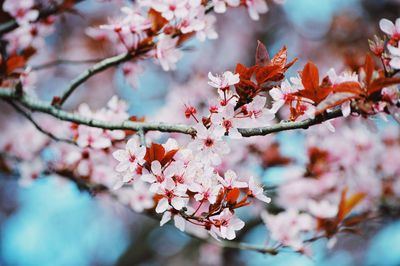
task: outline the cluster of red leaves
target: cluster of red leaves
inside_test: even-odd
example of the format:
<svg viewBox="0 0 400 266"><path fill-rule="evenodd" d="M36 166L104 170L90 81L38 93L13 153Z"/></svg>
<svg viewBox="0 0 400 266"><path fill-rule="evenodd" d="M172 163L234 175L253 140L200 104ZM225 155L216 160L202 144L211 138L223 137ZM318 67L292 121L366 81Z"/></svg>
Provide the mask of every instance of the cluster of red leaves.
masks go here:
<svg viewBox="0 0 400 266"><path fill-rule="evenodd" d="M255 65L248 67L241 64L237 64L235 72L240 74L240 82L234 86L239 97L236 108L238 108L243 105L251 102L253 98L262 92L267 91L278 85L284 78L285 73L297 60L297 58L287 64L287 50L285 46L272 58L270 58L269 54L264 44L258 41L257 51L256 49Z"/></svg>
<svg viewBox="0 0 400 266"><path fill-rule="evenodd" d="M146 148L146 153L144 158L146 162L145 167L149 170L150 170L151 164L153 161L159 161L162 167L163 167L172 162L174 156L177 152L178 150L176 149L166 152L164 147L161 144L153 143L152 142L151 146Z"/></svg>
<svg viewBox="0 0 400 266"><path fill-rule="evenodd" d="M3 86L8 85L7 83L11 79L18 79L20 76L29 58L35 54L36 50L32 47L28 47L17 54L17 53L12 54L8 56L4 55L0 55L0 85Z"/></svg>
<svg viewBox="0 0 400 266"><path fill-rule="evenodd" d="M340 201L338 207L338 212L336 216L332 218L317 218L318 230L325 232L325 236L329 238L333 236L339 232L357 232L352 228L357 225L366 219L368 215L367 213L362 213L358 215L353 216L349 216L352 210L365 198L366 194L364 193L356 193L347 198L347 193L348 189L346 187L342 192Z"/></svg>
<svg viewBox="0 0 400 266"><path fill-rule="evenodd" d="M388 77L383 69L377 69L371 56L367 55L364 65L360 67L358 73L362 80L358 82L352 81L348 81L336 84L332 83L328 76L325 77L320 81L319 71L316 65L309 61L300 72L301 81L304 89L292 94L292 97L288 97L288 103L290 107L291 114L290 119L294 120L304 113L301 103L306 102L316 107L316 115L320 114L329 109L339 106L346 101L355 100L357 104L360 114L367 115L376 114L372 106L383 99L381 93L382 89L400 83L400 78L394 77Z"/></svg>

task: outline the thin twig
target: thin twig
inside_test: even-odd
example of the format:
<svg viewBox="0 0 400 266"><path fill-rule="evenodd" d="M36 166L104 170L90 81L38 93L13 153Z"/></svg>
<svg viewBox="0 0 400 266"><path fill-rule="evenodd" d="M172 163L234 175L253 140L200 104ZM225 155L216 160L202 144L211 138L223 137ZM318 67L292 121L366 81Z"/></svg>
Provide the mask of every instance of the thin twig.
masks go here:
<svg viewBox="0 0 400 266"><path fill-rule="evenodd" d="M24 110L12 101L5 101L9 104L19 113L25 117L34 125L37 130L46 135L50 138L55 141L69 143L67 144L77 145L75 141L68 139L60 138L42 128L33 118L29 113Z"/></svg>
<svg viewBox="0 0 400 266"><path fill-rule="evenodd" d="M45 69L53 67L64 64L70 65L87 64L96 63L102 60L104 60L104 58L98 58L96 59L77 60L67 59L58 59L42 64L34 66L32 66L32 70L36 70L36 71Z"/></svg>
<svg viewBox="0 0 400 266"><path fill-rule="evenodd" d="M22 96L16 95L14 90L9 88L0 88L0 98L17 101L22 105L34 112L39 112L46 113L61 120L103 129L116 130L132 130L136 131L143 130L143 132L153 131L188 134L192 136L196 134L196 130L191 126L180 124L171 124L160 122L135 122L131 121L113 122L103 121L81 116L73 113L61 110L47 103L30 97L24 94ZM274 133L297 129L306 129L310 127L335 118L341 117L342 113L340 109L327 113L321 114L312 119L306 119L302 121L292 122L284 122L271 126L251 128L238 128L239 131L243 137L262 136Z"/></svg>
<svg viewBox="0 0 400 266"><path fill-rule="evenodd" d="M60 98L60 100L57 104L57 107L61 107L68 98L75 90L78 87L91 77L98 73L103 71L113 66L115 66L119 64L132 58L132 54L130 53L125 53L113 57L107 58L101 61L89 68L72 80L70 84Z"/></svg>
<svg viewBox="0 0 400 266"><path fill-rule="evenodd" d="M145 131L144 133L143 129L140 129L138 132L138 133L140 140L142 146L146 147L147 145L145 137Z"/></svg>

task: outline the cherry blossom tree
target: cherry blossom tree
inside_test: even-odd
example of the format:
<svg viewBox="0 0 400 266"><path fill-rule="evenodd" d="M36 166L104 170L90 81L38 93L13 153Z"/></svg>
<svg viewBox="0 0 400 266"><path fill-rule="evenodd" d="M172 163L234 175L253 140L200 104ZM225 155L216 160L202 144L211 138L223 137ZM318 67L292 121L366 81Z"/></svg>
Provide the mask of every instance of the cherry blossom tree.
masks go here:
<svg viewBox="0 0 400 266"><path fill-rule="evenodd" d="M339 234L356 234L358 226L381 214L382 206L396 206L400 200L400 141L398 126L383 134L374 132L376 120L400 120L400 18L394 21L382 18L379 24L381 31L369 41L370 51L354 66L338 70L332 65L318 66L310 61L303 63L289 56L285 45L274 56L268 52L266 45L256 39L251 41L257 45L253 62L240 63L218 72L212 69L202 70L201 77L192 77L167 93L164 109L153 115L141 117L130 112L131 100L119 97L111 91L109 99L103 106L91 107L82 99L73 97L83 90L90 91L98 74L120 67L124 80L134 88L148 65L155 65L165 72L177 72L177 64L190 53L190 42L197 41L224 42L215 26L221 13L247 9L249 17L256 21L266 14L271 6L281 5L281 1L247 0L197 0L117 1L108 4L113 7L113 16L86 28L77 26L83 37L96 44L107 56L103 58L82 58L72 60L60 55L55 60L34 64L36 58L50 58L46 38L60 33L57 23L70 16L80 16L79 3L85 1L71 0L48 1L4 0L2 9L9 19L0 25L0 90L1 106L9 105L26 120L7 119L2 126L0 168L6 172L17 172L21 186L29 186L37 179L47 175L70 180L95 197L105 195L135 212L139 212L158 220L161 226L170 222L188 235L225 248L257 251L266 254L275 255L286 249L312 257L310 245L321 238L328 239L327 245L333 246ZM51 94L43 95L36 84L42 79L41 70L60 65L89 67L71 79L63 90L54 89ZM305 151L302 165L283 154L274 133L305 129ZM234 240L252 218L262 222L269 232L269 241L264 245L255 245ZM256 169L266 169L272 166L282 166L282 181L277 185L263 184L262 173ZM111 80L103 80L100 85L105 92ZM51 159L42 157L43 151L51 151ZM242 212L251 213L251 219L242 217ZM365 124L370 131L360 130Z"/></svg>

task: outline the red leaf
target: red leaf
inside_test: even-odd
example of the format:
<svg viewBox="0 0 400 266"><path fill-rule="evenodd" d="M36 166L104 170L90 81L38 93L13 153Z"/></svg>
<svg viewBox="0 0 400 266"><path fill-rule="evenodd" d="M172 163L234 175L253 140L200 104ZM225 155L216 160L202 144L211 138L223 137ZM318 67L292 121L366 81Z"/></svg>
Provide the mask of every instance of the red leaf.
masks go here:
<svg viewBox="0 0 400 266"><path fill-rule="evenodd" d="M336 84L332 87L332 91L335 92L345 92L352 93L356 95L360 95L363 94L363 91L360 84L357 82L342 82L344 83Z"/></svg>
<svg viewBox="0 0 400 266"><path fill-rule="evenodd" d="M373 80L369 87L368 88L368 96L369 96L383 89L383 88L391 86L396 84L400 84L400 78L396 77L397 78L388 78L383 77Z"/></svg>
<svg viewBox="0 0 400 266"><path fill-rule="evenodd" d="M151 164L151 162L156 160L161 162L164 157L165 153L165 150L163 146L159 144L153 143L152 144L150 147L151 148L146 148L146 153L145 158L144 158L149 165Z"/></svg>
<svg viewBox="0 0 400 266"><path fill-rule="evenodd" d="M302 84L306 90L312 90L316 91L318 89L319 85L319 73L318 69L315 64L311 63L313 62L308 62L301 73Z"/></svg>
<svg viewBox="0 0 400 266"><path fill-rule="evenodd" d="M283 46L279 52L272 58L271 63L271 64L275 65L279 65L282 68L284 68L286 64L287 58L287 49L285 45L284 48Z"/></svg>
<svg viewBox="0 0 400 266"><path fill-rule="evenodd" d="M14 55L8 59L6 63L6 67L7 71L6 70L7 75L8 75L14 72L15 69L22 67L26 64L26 60L24 56Z"/></svg>
<svg viewBox="0 0 400 266"><path fill-rule="evenodd" d="M374 61L370 55L371 54L367 54L365 61L364 68L365 73L366 77L365 78L365 84L368 85L369 85L372 79L373 74L375 67Z"/></svg>
<svg viewBox="0 0 400 266"><path fill-rule="evenodd" d="M257 41L256 57L255 58L256 65L263 66L267 65L268 64L270 60L269 55L267 49L264 44L259 41Z"/></svg>
<svg viewBox="0 0 400 266"><path fill-rule="evenodd" d="M229 191L226 197L226 200L228 204L234 205L236 202L240 194L240 190L237 188L233 188L233 189Z"/></svg>
<svg viewBox="0 0 400 266"><path fill-rule="evenodd" d="M160 162L162 166L163 166L169 163L173 158L177 152L179 150L175 149L177 150L171 150L166 153L163 158Z"/></svg>
<svg viewBox="0 0 400 266"><path fill-rule="evenodd" d="M167 21L160 13L155 10L151 8L148 13L148 16L152 23L152 25L151 30L155 33L156 33L164 27L164 25L168 23L168 19Z"/></svg>

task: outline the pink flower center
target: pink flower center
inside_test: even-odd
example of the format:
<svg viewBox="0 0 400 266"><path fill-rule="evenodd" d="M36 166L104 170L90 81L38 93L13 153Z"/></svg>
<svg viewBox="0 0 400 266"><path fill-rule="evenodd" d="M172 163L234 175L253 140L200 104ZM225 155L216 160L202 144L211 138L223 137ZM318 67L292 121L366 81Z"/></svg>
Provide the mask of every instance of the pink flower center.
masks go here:
<svg viewBox="0 0 400 266"><path fill-rule="evenodd" d="M131 163L135 162L136 158L137 157L133 154L130 154L129 160Z"/></svg>
<svg viewBox="0 0 400 266"><path fill-rule="evenodd" d="M206 147L210 147L213 146L214 142L214 140L209 137L204 141L204 143Z"/></svg>
<svg viewBox="0 0 400 266"><path fill-rule="evenodd" d="M223 125L227 130L233 127L232 122L229 120L224 120L223 123Z"/></svg>

